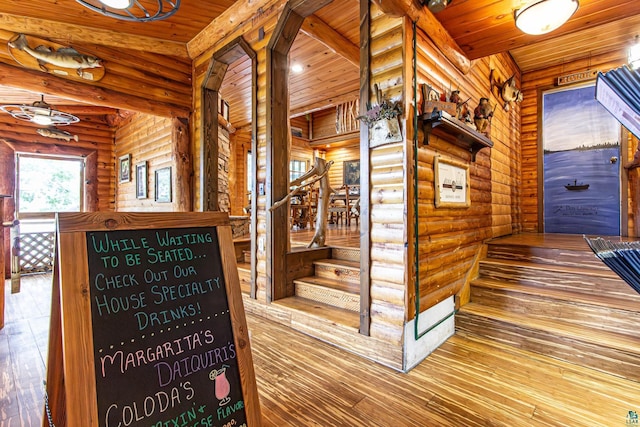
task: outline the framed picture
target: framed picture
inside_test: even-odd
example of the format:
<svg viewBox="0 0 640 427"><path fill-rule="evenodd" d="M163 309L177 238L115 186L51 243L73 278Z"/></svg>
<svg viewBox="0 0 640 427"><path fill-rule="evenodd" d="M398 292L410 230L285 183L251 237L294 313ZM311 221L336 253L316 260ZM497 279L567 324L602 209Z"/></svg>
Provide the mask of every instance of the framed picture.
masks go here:
<svg viewBox="0 0 640 427"><path fill-rule="evenodd" d="M155 201L162 203L167 203L172 201L172 194L171 171L171 167L166 167L155 171Z"/></svg>
<svg viewBox="0 0 640 427"><path fill-rule="evenodd" d="M118 165L119 177L119 183L128 182L131 180L131 155L127 154L119 157Z"/></svg>
<svg viewBox="0 0 640 427"><path fill-rule="evenodd" d="M350 160L343 162L343 184L350 186L360 186L360 160Z"/></svg>
<svg viewBox="0 0 640 427"><path fill-rule="evenodd" d="M462 208L470 206L469 177L469 170L468 165L449 160L436 156L434 160L434 171L436 191L435 192L435 207Z"/></svg>
<svg viewBox="0 0 640 427"><path fill-rule="evenodd" d="M147 184L148 175L147 174L147 161L136 164L136 197L139 199L143 199L148 197Z"/></svg>

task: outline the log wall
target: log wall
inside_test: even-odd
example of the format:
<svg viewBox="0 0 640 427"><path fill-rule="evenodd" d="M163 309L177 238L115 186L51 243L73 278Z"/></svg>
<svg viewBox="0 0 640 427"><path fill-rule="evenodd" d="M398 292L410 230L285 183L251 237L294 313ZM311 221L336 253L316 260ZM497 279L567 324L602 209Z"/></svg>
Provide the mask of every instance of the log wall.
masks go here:
<svg viewBox="0 0 640 427"><path fill-rule="evenodd" d="M244 208L249 206L249 193L247 189L247 156L249 151L251 151L251 132L246 130L239 130L230 135L231 139L231 147L233 163L233 167L229 167L234 173L230 177L231 215L245 215Z"/></svg>
<svg viewBox="0 0 640 427"><path fill-rule="evenodd" d="M334 109L327 109L316 112L313 113L313 139L319 139L336 136L338 133L336 129L336 120L337 120L335 107Z"/></svg>
<svg viewBox="0 0 640 427"><path fill-rule="evenodd" d="M401 346L405 312L405 300L407 281L406 251L405 246L407 242L405 208L406 195L404 191L406 182L404 146L400 143L370 150L370 159L360 159L370 161L370 180L371 202L369 207L371 240L370 291L371 311L370 333L372 337L381 338ZM404 65L404 20L383 14L378 7L371 6L370 79L371 85L377 84L386 98L401 101L405 98L411 81L406 79Z"/></svg>
<svg viewBox="0 0 640 427"><path fill-rule="evenodd" d="M527 73L522 76L522 89L524 96L521 109L522 163L521 181L522 185L522 222L524 231L537 232L541 230L539 203L539 177L541 173L539 142L540 119L541 108L538 102L541 91L553 88L558 76L591 70L597 70L605 72L626 63L626 52L614 51L602 55L592 56L540 70ZM635 235L631 221L633 210L629 214L630 224L629 235ZM631 159L637 146L631 148Z"/></svg>
<svg viewBox="0 0 640 427"><path fill-rule="evenodd" d="M98 109L75 105L55 106L60 110L76 115L81 120L77 123L66 126L63 129L78 137L78 141L72 140L68 142L63 140L49 138L39 135L36 131L40 126L25 121L14 119L8 114L0 114L0 144L5 144L11 154L16 152L41 155L83 157L85 161L85 211L109 211L115 209L114 154L115 129L110 123L117 110L110 109ZM11 184L12 195L15 188L15 165L11 161L10 167L0 170L0 180ZM5 201L5 219L9 221L14 219L15 203L12 198Z"/></svg>
<svg viewBox="0 0 640 427"><path fill-rule="evenodd" d="M325 159L328 161L334 161L334 162L329 171L330 186L334 189L338 189L343 185L344 181L343 177L344 167L343 168L344 161L357 160L360 158L359 146L355 145L350 145L350 146L339 148L326 150Z"/></svg>
<svg viewBox="0 0 640 427"><path fill-rule="evenodd" d="M177 208L176 177L176 165L172 156L172 120L165 118L143 114L135 114L119 126L116 132L116 138L114 162L118 162L119 156L131 154L131 182L118 183L118 175L114 172L112 179L117 185L116 211L163 211L167 212L180 210ZM154 200L155 178L155 171L165 167L172 167L172 203L159 203ZM147 162L147 183L148 193L146 198L136 199L136 185L135 166L142 162Z"/></svg>
<svg viewBox="0 0 640 427"><path fill-rule="evenodd" d="M460 295L464 303L471 268L484 240L519 230L519 170L520 166L519 106L512 104L509 111L503 110L496 91L492 92L489 76L492 68L502 82L515 73L518 80L517 67L507 54L476 60L468 75L463 75L447 61L423 32L417 29L417 56L418 84L427 83L442 95L458 88L463 100L470 98L469 107L473 110L481 97L489 97L491 105L497 105L491 125L490 136L494 147L481 149L473 163L469 150L432 135L427 146L422 143L423 134L419 128L417 212L411 202L407 207L409 214L407 225L409 242L413 242L413 226L416 216L418 224L419 275L415 275L415 254L412 244L409 250L407 284L408 307L407 314L410 320L415 314L415 276L419 281L419 310L423 311L452 295ZM434 160L436 156L467 166L469 170L470 206L457 208L435 207ZM413 170L413 144L408 136L406 170ZM415 193L412 173L405 182L408 193L404 200L412 201ZM411 23L406 26L407 46L411 45ZM411 65L412 58L408 49L405 62ZM406 105L406 111L413 112L413 105ZM405 123L409 129L413 123Z"/></svg>
<svg viewBox="0 0 640 427"><path fill-rule="evenodd" d="M189 117L192 99L191 72L191 63L189 59L165 56L143 51L81 43L71 46L80 52L97 56L102 59L106 70L104 77L98 82L81 82L68 80L38 71L27 70L15 62L7 49L0 49L0 62L1 76L2 84L72 99L96 105L143 112L168 117ZM0 29L0 45L5 46L15 33ZM66 46L65 41L50 40Z"/></svg>
<svg viewBox="0 0 640 427"><path fill-rule="evenodd" d="M299 116L291 119L290 122L291 127L300 129L302 132L301 138L311 139L310 130L310 125L313 115L312 113L307 120L307 115L303 116Z"/></svg>
<svg viewBox="0 0 640 427"><path fill-rule="evenodd" d="M307 170L313 165L313 149L309 146L309 141L302 138L292 137L291 141L290 160L303 160L307 162Z"/></svg>

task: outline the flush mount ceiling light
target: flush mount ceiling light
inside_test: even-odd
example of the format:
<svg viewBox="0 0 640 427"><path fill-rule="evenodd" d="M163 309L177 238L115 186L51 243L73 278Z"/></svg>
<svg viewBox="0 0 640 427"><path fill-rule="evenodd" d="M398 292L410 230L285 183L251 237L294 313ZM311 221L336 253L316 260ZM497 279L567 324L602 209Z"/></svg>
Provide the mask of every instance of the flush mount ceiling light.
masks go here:
<svg viewBox="0 0 640 427"><path fill-rule="evenodd" d="M429 10L433 13L437 13L445 9L453 0L429 0L427 6Z"/></svg>
<svg viewBox="0 0 640 427"><path fill-rule="evenodd" d="M146 22L165 19L172 15L178 10L181 0L76 0L77 2L90 9L106 16L118 19L137 22Z"/></svg>
<svg viewBox="0 0 640 427"><path fill-rule="evenodd" d="M527 3L524 7L515 11L515 23L518 28L525 33L535 35L545 34L558 28L566 22L575 13L579 5L579 0L536 0Z"/></svg>
<svg viewBox="0 0 640 427"><path fill-rule="evenodd" d="M10 114L14 118L27 121L43 126L53 126L68 125L74 123L79 122L79 118L71 114L53 109L52 106L44 102L44 97L42 96L41 100L37 101L30 105L25 105L11 104L0 106L0 110Z"/></svg>

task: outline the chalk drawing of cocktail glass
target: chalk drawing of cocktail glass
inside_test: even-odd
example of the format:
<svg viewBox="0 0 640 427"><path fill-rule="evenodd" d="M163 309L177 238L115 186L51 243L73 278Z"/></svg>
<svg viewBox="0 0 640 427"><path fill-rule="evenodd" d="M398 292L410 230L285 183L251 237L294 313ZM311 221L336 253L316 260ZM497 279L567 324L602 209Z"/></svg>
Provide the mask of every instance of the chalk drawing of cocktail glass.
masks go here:
<svg viewBox="0 0 640 427"><path fill-rule="evenodd" d="M210 372L209 378L215 381L215 394L216 398L220 400L219 406L223 406L229 403L231 399L228 395L229 395L230 391L230 384L226 376L226 365L222 365L224 366L219 370L215 370L215 369Z"/></svg>

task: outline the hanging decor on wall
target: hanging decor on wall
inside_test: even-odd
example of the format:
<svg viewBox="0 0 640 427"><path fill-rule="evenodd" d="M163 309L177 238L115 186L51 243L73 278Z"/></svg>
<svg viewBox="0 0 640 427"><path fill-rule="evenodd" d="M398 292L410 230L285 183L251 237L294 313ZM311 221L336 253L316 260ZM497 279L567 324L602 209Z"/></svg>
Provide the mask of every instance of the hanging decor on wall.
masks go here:
<svg viewBox="0 0 640 427"><path fill-rule="evenodd" d="M17 34L7 42L9 52L15 61L26 68L46 72L67 79L79 81L98 81L104 76L105 72L101 59L96 56L80 53L76 49L24 34Z"/></svg>
<svg viewBox="0 0 640 427"><path fill-rule="evenodd" d="M373 148L382 145L402 141L403 137L400 127L399 117L402 113L402 109L399 102L392 102L384 98L376 83L374 86L377 100L377 105L367 105L367 110L365 114L356 118L367 124L370 130L370 137L369 146Z"/></svg>
<svg viewBox="0 0 640 427"><path fill-rule="evenodd" d="M523 94L516 85L515 74L503 82L500 78L495 76L495 70L491 68L490 75L490 80L491 90L497 89L497 95L501 97L503 101L503 108L506 112L510 110L510 104L513 102L518 103L523 101Z"/></svg>
<svg viewBox="0 0 640 427"><path fill-rule="evenodd" d="M96 12L109 17L128 21L141 22L146 22L165 19L173 15L179 9L181 0L75 0L80 4Z"/></svg>
<svg viewBox="0 0 640 427"><path fill-rule="evenodd" d="M40 135L44 137L55 139L63 140L67 142L73 140L77 142L79 139L78 135L75 135L67 131L62 130L58 129L54 126L48 126L50 127L36 129L36 132Z"/></svg>

